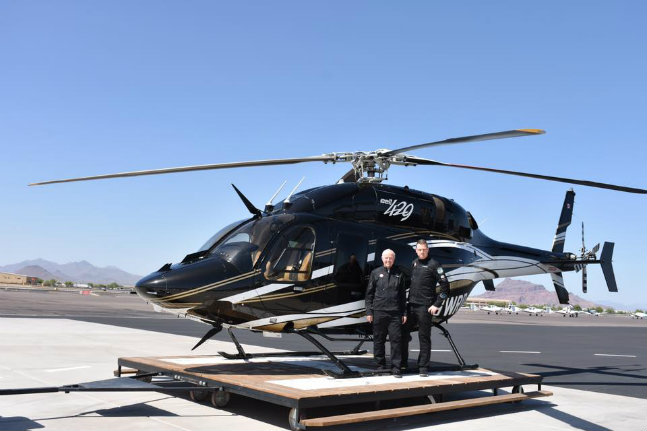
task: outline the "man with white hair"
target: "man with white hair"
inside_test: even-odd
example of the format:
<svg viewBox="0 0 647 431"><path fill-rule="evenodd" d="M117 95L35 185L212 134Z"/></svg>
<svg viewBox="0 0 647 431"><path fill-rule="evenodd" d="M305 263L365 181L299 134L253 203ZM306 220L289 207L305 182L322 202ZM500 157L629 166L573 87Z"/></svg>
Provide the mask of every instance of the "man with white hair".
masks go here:
<svg viewBox="0 0 647 431"><path fill-rule="evenodd" d="M371 272L366 293L366 317L368 322L373 324L374 352L374 357L378 365L378 370L386 370L385 345L387 332L389 336L391 351L391 369L395 378L401 378L401 329L406 320L406 302L405 277L395 265L395 253L389 249L382 251L383 266L377 268Z"/></svg>

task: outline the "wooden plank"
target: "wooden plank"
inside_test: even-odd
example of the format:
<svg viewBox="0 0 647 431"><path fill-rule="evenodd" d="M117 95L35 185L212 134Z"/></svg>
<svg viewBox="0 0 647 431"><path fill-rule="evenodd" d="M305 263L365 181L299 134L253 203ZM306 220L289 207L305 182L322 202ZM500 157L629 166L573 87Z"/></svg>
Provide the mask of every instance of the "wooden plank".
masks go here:
<svg viewBox="0 0 647 431"><path fill-rule="evenodd" d="M442 379L425 379L412 381L388 379L384 382L375 383L368 385L310 389L302 389L281 385L278 381L289 379L328 378L321 375L319 370L278 362L242 363L222 363L219 358L207 355L196 355L189 358L203 360L192 363L174 363L173 359L185 359L187 356L153 357L138 357L120 358L119 362L123 370L127 367L149 371L158 370L184 376L188 379L197 379L207 382L209 386L224 386L235 392L249 390L258 393L248 395L254 398L267 398L263 394L297 402L304 407L336 403L345 404L372 400L379 396L385 399L392 399L443 393L450 393L508 387L541 383L541 376L520 373L495 371L480 368L474 371L500 373L495 375L467 376L448 376Z"/></svg>
<svg viewBox="0 0 647 431"><path fill-rule="evenodd" d="M543 390L533 392L509 394L445 402L435 404L412 406L397 408L333 416L318 418L304 419L300 422L307 427L329 426L362 422L408 416L473 407L492 405L501 403L522 401L531 398L535 398L553 395L552 392Z"/></svg>

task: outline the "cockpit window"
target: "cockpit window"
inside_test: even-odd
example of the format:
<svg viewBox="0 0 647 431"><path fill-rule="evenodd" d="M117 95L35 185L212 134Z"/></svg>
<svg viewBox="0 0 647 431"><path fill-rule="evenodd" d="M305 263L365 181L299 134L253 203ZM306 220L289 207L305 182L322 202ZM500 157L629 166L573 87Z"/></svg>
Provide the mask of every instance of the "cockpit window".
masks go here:
<svg viewBox="0 0 647 431"><path fill-rule="evenodd" d="M470 228L474 230L478 229L478 225L476 221L470 212L466 212L466 213L470 227Z"/></svg>
<svg viewBox="0 0 647 431"><path fill-rule="evenodd" d="M225 240L222 244L227 244L237 242L250 242L250 235L246 232L238 232L233 235Z"/></svg>
<svg viewBox="0 0 647 431"><path fill-rule="evenodd" d="M293 221L295 215L285 214L253 219L246 222L223 235L219 240L214 242L209 252L210 255L216 254L223 258L237 267L242 271L250 271L269 241L281 228L285 224Z"/></svg>
<svg viewBox="0 0 647 431"><path fill-rule="evenodd" d="M215 234L206 242L199 248L198 252L208 250L221 240L224 236L232 231L236 227L244 223L244 220L239 220L228 225L220 230Z"/></svg>
<svg viewBox="0 0 647 431"><path fill-rule="evenodd" d="M312 265L315 243L315 234L313 229L309 227L297 226L285 231L272 246L267 258L264 269L264 275L268 280L277 281L284 281L301 282L309 280L311 275Z"/></svg>

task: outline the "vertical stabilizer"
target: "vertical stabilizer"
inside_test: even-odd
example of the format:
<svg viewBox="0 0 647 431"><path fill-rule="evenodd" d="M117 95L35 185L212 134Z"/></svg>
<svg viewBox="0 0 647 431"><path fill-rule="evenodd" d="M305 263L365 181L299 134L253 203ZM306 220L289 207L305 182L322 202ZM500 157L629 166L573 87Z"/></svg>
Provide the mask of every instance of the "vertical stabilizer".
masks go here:
<svg viewBox="0 0 647 431"><path fill-rule="evenodd" d="M614 273L612 265L612 258L614 246L614 243L610 242L605 242L603 245L600 261L601 266L607 285L609 292L616 292L618 291Z"/></svg>

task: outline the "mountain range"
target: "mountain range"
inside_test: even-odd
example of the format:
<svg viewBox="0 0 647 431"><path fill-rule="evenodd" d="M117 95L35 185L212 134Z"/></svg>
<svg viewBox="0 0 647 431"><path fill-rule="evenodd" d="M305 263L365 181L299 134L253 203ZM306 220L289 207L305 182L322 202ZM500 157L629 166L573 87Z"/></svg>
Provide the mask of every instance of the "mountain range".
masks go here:
<svg viewBox="0 0 647 431"><path fill-rule="evenodd" d="M536 284L521 280L515 280L507 278L495 286L496 291L487 291L475 297L496 300L511 300L517 304L561 306L554 291L547 290L543 285ZM607 309L607 304L598 304L584 299L569 291L570 305L579 305L583 308L593 308L599 306Z"/></svg>
<svg viewBox="0 0 647 431"><path fill-rule="evenodd" d="M69 281L80 283L86 283L109 284L113 282L126 286L133 286L142 276L129 273L114 266L101 267L97 267L86 261L72 262L64 264L60 264L50 261L42 259L34 259L4 266L0 266L0 272L7 272L37 277L44 280L55 279L62 282Z"/></svg>

